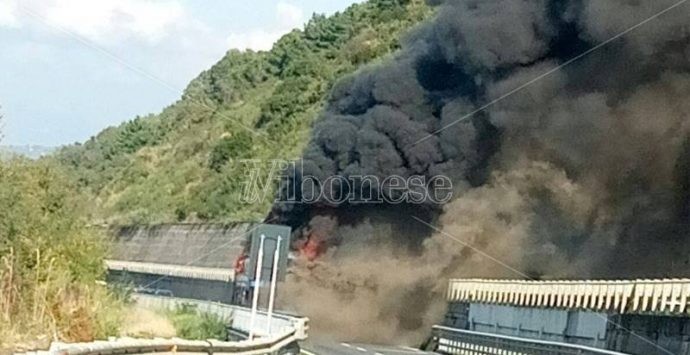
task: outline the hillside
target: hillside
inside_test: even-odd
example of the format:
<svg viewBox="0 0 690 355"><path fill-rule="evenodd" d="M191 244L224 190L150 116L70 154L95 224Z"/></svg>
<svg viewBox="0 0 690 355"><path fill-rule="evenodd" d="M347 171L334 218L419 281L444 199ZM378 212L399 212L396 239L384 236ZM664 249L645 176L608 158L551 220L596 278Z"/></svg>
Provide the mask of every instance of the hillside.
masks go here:
<svg viewBox="0 0 690 355"><path fill-rule="evenodd" d="M308 139L312 125L335 82L365 64L379 60L398 48L401 34L413 24L429 16L431 9L421 0L371 0L330 16L314 15L303 30L295 30L281 38L269 52L259 52L230 50L219 62L192 81L179 100L158 114L138 117L119 126L106 129L84 143L63 148L52 158L68 168L83 190L94 197L93 220L115 223L145 223L204 220L223 221L263 219L270 207L270 199L252 204L241 202L240 195L246 175L246 166L230 163L245 159L265 160L298 158Z"/></svg>

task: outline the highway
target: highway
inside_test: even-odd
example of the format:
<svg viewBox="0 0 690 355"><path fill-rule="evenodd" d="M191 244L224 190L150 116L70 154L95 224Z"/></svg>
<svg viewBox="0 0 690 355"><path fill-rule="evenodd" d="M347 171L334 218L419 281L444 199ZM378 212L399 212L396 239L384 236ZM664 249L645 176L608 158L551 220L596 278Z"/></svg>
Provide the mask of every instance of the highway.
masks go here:
<svg viewBox="0 0 690 355"><path fill-rule="evenodd" d="M391 346L351 343L319 343L309 342L302 345L303 349L301 354L306 355L391 355L419 355L436 354L432 352L427 352L408 347L398 346Z"/></svg>

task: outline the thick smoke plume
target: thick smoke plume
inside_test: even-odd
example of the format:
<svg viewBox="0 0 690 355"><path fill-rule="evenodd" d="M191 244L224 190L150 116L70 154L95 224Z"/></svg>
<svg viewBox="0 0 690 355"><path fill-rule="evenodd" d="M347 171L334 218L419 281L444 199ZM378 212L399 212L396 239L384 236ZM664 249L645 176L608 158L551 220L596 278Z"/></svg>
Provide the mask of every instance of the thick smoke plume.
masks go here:
<svg viewBox="0 0 690 355"><path fill-rule="evenodd" d="M681 4L571 63L571 59L626 31L673 5L677 0L642 1L450 0L438 3L435 19L411 31L393 60L364 69L336 86L304 155L304 175L320 177L361 175L448 176L454 181L456 199L445 205L378 205L344 204L276 205L275 213L310 236L315 230L325 244L323 257L296 267L291 283L292 303L313 318L315 327L368 340L383 340L427 331L430 324L439 321L443 310L443 292L447 277L622 278L688 276L690 189L690 4ZM439 234L417 219L439 226ZM282 191L299 196L302 191Z"/></svg>

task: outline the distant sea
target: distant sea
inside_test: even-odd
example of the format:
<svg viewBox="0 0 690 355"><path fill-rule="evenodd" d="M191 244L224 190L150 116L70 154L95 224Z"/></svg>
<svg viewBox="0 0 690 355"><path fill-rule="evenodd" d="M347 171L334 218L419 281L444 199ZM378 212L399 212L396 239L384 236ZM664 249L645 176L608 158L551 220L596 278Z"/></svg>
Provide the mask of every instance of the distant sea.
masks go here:
<svg viewBox="0 0 690 355"><path fill-rule="evenodd" d="M20 156L32 159L37 159L41 157L51 153L57 149L54 147L50 147L34 145L27 145L23 146L0 146L0 157L7 158L13 156Z"/></svg>

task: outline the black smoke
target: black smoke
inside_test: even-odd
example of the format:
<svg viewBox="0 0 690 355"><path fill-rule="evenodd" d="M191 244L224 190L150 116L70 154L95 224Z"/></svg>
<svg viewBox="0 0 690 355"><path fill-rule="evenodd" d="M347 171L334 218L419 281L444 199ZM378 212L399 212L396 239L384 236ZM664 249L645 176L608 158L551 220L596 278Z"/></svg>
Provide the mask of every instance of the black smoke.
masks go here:
<svg viewBox="0 0 690 355"><path fill-rule="evenodd" d="M436 17L408 33L395 57L345 78L334 89L303 156L304 169L293 176L298 183L305 175L317 177L367 175L378 176L449 176L455 185L455 199L442 207L431 203L374 207L354 204L276 204L274 213L298 228L323 213L340 221L330 232L338 237L333 259L352 255L347 240L389 245L415 243L409 258L435 264L439 284L450 276L488 276L522 278L526 274L544 277L689 277L690 233L690 60L690 3L663 12L676 1L582 0L563 1L531 0L436 0ZM431 222L521 271L521 276L427 228L405 230L405 226L420 224L412 216ZM281 193L299 199L302 191L286 188Z"/></svg>

